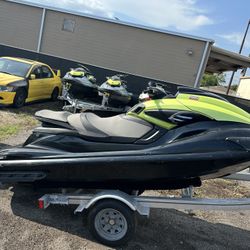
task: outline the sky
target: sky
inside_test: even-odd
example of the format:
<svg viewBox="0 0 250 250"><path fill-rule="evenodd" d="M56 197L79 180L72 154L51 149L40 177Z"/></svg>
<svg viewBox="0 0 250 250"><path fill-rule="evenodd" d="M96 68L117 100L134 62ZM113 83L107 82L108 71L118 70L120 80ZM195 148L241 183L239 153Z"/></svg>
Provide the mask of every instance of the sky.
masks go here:
<svg viewBox="0 0 250 250"><path fill-rule="evenodd" d="M53 0L26 0L26 1L43 4L56 7L113 19L117 18L122 21L130 22L163 29L173 31L209 38L214 40L216 46L232 51L238 52L242 41L243 36L250 18L250 0L240 0L236 1L220 0L142 0ZM250 27L242 52L243 55L249 56L250 52ZM238 80L238 75L236 75L235 84ZM250 70L246 73L250 76Z"/></svg>

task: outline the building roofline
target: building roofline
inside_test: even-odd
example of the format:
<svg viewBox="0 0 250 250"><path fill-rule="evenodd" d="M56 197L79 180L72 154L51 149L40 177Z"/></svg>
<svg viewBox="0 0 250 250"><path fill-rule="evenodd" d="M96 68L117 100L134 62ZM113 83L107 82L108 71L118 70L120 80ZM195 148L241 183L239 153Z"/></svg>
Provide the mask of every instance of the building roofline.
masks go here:
<svg viewBox="0 0 250 250"><path fill-rule="evenodd" d="M230 51L214 46L212 46L211 51L212 52L224 55L225 56L227 56L231 58L235 58L235 59L243 61L249 64L250 64L250 57L245 56L238 53L237 53Z"/></svg>
<svg viewBox="0 0 250 250"><path fill-rule="evenodd" d="M11 2L24 5L50 10L63 13L70 14L74 15L88 18L106 22L132 27L145 30L152 31L165 34L182 37L201 41L205 42L214 43L214 40L202 37L196 36L191 35L183 33L171 31L163 29L151 27L123 21L119 20L115 20L103 17L99 17L97 16L84 13L77 11L71 11L64 9L36 3L32 3L24 0L6 0L7 2Z"/></svg>

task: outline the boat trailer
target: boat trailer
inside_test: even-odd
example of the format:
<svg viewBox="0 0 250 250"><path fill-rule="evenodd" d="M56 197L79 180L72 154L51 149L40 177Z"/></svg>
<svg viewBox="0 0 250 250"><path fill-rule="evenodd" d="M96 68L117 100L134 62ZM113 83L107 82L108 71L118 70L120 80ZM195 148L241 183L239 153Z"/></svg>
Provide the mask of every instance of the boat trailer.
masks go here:
<svg viewBox="0 0 250 250"><path fill-rule="evenodd" d="M123 192L116 190L108 190L102 191L92 194L84 194L81 189L73 193L66 193L64 189L62 193L50 194L46 194L38 200L39 209L45 209L50 205L78 205L74 212L75 214L87 211L87 220L89 229L93 236L100 242L113 247L122 245L131 239L134 234L136 226L136 215L149 216L151 208L156 208L177 209L189 211L192 210L250 210L250 198L231 199L219 199L197 198L193 198L193 187L188 187L190 188L183 189L180 197L170 196L161 197L155 196L147 196L129 195ZM250 173L237 173L237 174L229 177L226 179L233 179L250 181Z"/></svg>
<svg viewBox="0 0 250 250"><path fill-rule="evenodd" d="M64 111L68 111L74 113L75 113L79 111L81 112L88 111L100 111L109 112L120 113L124 113L128 111L130 107L129 106L123 107L116 107L108 106L107 101L107 97L105 96L103 96L102 103L100 104L89 101L84 101L70 98L68 94L67 93L63 93L62 96L59 96L58 99L65 102L65 106L64 104L63 109Z"/></svg>

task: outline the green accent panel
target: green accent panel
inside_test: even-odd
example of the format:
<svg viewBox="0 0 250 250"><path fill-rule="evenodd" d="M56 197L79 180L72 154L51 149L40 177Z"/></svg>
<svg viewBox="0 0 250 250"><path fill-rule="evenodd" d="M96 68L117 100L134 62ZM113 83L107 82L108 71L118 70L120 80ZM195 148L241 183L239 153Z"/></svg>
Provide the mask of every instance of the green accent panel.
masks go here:
<svg viewBox="0 0 250 250"><path fill-rule="evenodd" d="M108 79L107 82L110 86L121 86L122 83L121 80L116 80Z"/></svg>
<svg viewBox="0 0 250 250"><path fill-rule="evenodd" d="M138 114L135 113L130 111L126 114L131 115L140 118L158 126L168 129L168 130L171 129L176 126L176 124L160 120L160 119L155 118L148 115L146 115L144 111L155 110L176 110L191 111L181 103L175 98L165 98L167 99L153 100L147 101L143 103L145 107L145 109L141 112Z"/></svg>
<svg viewBox="0 0 250 250"><path fill-rule="evenodd" d="M176 99L177 100L188 108L193 111L204 115L212 119L214 119L220 121L228 121L245 123L250 124L250 115L249 113L234 105L228 102L214 98L205 96L194 95L186 94L179 94Z"/></svg>
<svg viewBox="0 0 250 250"><path fill-rule="evenodd" d="M193 111L194 113L198 113L207 117L214 120L221 121L239 122L242 123L250 124L250 114L238 107L228 102L211 97L197 95L185 94L180 94L175 98L169 98L157 100L152 100L144 102L145 109L138 114L131 111L126 114L137 117L159 126L165 128L169 130L176 126L176 124L164 121L150 116L145 114L145 111L156 110L165 110L188 111Z"/></svg>
<svg viewBox="0 0 250 250"><path fill-rule="evenodd" d="M177 125L167 122L161 120L147 115L143 112L142 111L139 115L135 113L131 112L129 112L128 115L134 116L138 118L140 118L158 126L166 129L169 130L175 127Z"/></svg>
<svg viewBox="0 0 250 250"><path fill-rule="evenodd" d="M70 75L78 77L76 76L81 77L82 77L86 74L82 71L77 71L71 70L69 73Z"/></svg>
<svg viewBox="0 0 250 250"><path fill-rule="evenodd" d="M164 110L185 110L183 111L188 110L186 111L190 110L175 98L164 98L166 99L153 100L147 101L143 103L145 107L145 110L157 110L155 109Z"/></svg>

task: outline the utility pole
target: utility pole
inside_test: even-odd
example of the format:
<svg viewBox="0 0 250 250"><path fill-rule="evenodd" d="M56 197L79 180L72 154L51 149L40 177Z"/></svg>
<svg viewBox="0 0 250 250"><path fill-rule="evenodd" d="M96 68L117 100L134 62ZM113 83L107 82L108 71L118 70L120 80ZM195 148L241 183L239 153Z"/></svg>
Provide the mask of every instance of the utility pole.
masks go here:
<svg viewBox="0 0 250 250"><path fill-rule="evenodd" d="M245 41L248 31L250 24L250 20L249 18L246 30L244 34L244 36L239 50L239 54L241 54ZM227 96L230 90L230 86L231 87L235 72L236 71L233 71L230 79L228 87L226 92Z"/></svg>

